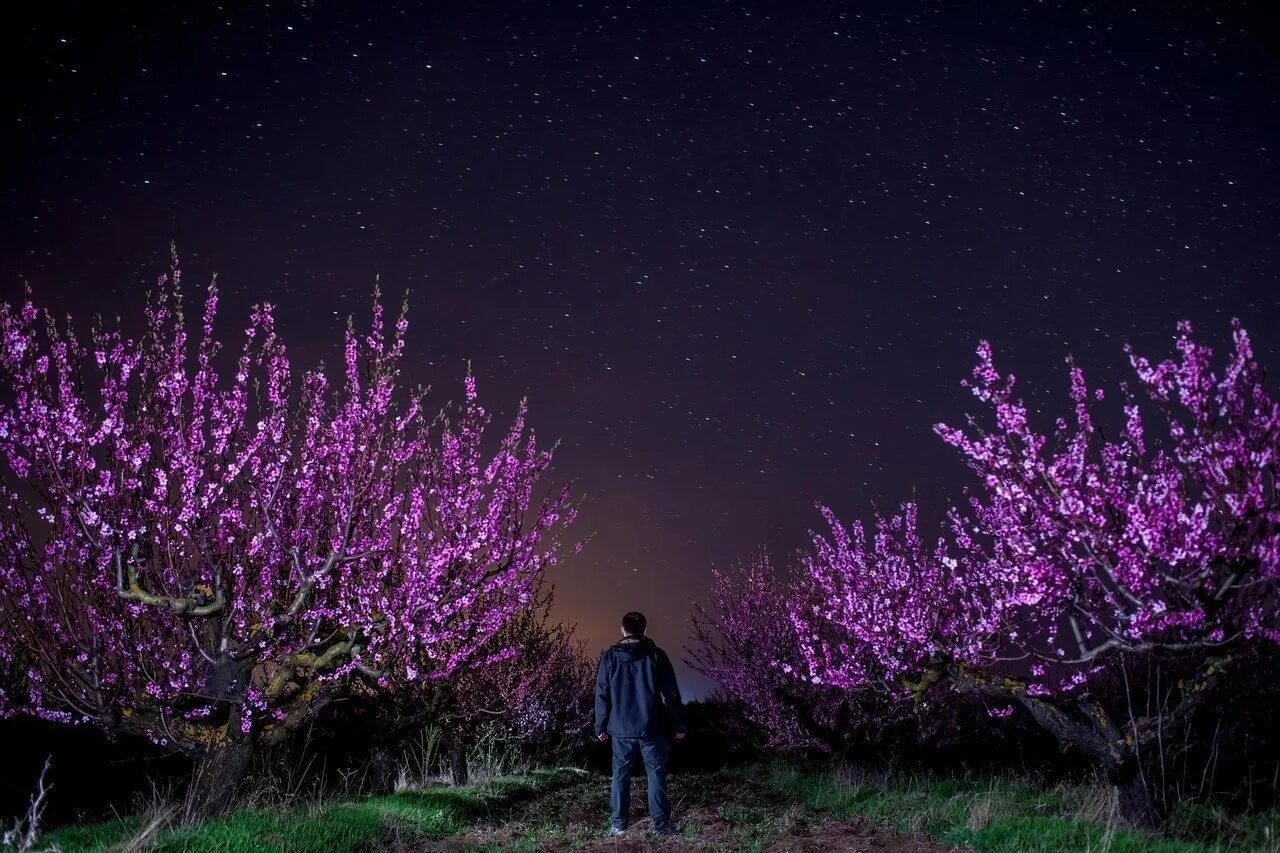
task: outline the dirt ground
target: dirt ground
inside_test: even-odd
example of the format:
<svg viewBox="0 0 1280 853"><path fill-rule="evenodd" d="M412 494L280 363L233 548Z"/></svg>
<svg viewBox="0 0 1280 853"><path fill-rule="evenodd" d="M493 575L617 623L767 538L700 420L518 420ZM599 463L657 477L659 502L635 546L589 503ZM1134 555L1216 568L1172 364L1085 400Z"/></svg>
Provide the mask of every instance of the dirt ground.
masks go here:
<svg viewBox="0 0 1280 853"><path fill-rule="evenodd" d="M421 846L398 848L394 853L463 853L467 851L519 850L558 853L577 851L632 853L639 851L792 851L882 851L886 853L936 853L953 849L916 837L898 835L866 820L836 821L806 812L801 807L776 797L748 780L718 774L673 776L669 789L678 836L663 839L652 836L646 810L646 784L641 777L632 783L633 823L625 837L608 838L608 782L603 779L553 791L518 806L498 822L480 826L466 835Z"/></svg>

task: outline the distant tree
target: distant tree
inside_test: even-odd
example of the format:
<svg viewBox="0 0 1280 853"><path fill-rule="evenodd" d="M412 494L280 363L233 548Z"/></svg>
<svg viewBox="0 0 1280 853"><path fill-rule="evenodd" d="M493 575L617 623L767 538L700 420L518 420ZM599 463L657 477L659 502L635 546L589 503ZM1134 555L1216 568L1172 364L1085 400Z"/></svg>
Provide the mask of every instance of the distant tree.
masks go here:
<svg viewBox="0 0 1280 853"><path fill-rule="evenodd" d="M1275 481L1280 458L1280 410L1265 387L1245 332L1235 324L1233 352L1220 378L1210 370L1210 349L1193 341L1189 324L1179 326L1179 358L1154 365L1130 353L1149 412L1158 411L1168 430L1164 442L1154 441L1138 400L1125 388L1124 428L1111 440L1097 427L1090 407L1103 393L1087 389L1081 370L1070 366L1073 425L1059 419L1053 440L1033 430L1026 406L1013 397L1013 379L995 371L989 344L982 343L971 389L996 416L993 430L970 420L967 430L938 425L937 432L964 455L983 487L971 503L973 522L952 511L946 536L930 547L921 540L913 504L878 524L871 542L858 524L846 529L827 513L832 535L815 537L813 551L802 561L817 601L795 609L810 673L822 683L852 691L875 687L904 696L943 684L1020 704L1052 735L1096 760L1119 790L1126 817L1143 824L1160 819L1139 761L1215 693L1216 684L1253 649L1280 642L1280 504ZM1124 676L1127 658L1158 653L1176 655L1192 669L1164 697L1140 708L1111 701L1096 685L1103 674Z"/></svg>
<svg viewBox="0 0 1280 853"><path fill-rule="evenodd" d="M477 663L434 685L428 696L421 691L365 690L353 695L331 727L356 733L371 749L364 787L373 791L391 791L399 776L404 743L430 733L434 737L456 785L468 781L468 752L482 741L504 759L532 762L557 756L585 741L589 730L594 665L572 627L550 620L551 587L536 589L529 605L513 615L480 652Z"/></svg>
<svg viewBox="0 0 1280 853"><path fill-rule="evenodd" d="M450 725L464 742L486 737L505 743L525 759L534 760L557 755L585 742L590 730L595 663L570 626L552 622L549 615L550 597L528 609L505 628L495 640L503 650L502 658L483 668L470 671L459 679Z"/></svg>
<svg viewBox="0 0 1280 853"><path fill-rule="evenodd" d="M16 668L22 689L5 694L3 710L145 735L199 758L189 801L193 818L221 808L256 748L278 744L338 697L393 693L407 706L430 708L441 684L482 665L497 636L531 605L545 568L556 560L558 534L574 515L565 490L534 498L552 459L526 431L524 405L490 456L481 448L488 418L469 375L461 407L434 418L424 411L423 393L400 391L406 316L387 335L377 294L368 333L347 329L342 374L308 371L296 389L270 304L255 308L230 375L220 376L216 286L209 288L194 341L186 319L176 262L147 303L145 335L138 341L96 325L87 345L32 304L0 305L0 369L10 390L0 402L4 502L0 512L0 664Z"/></svg>
<svg viewBox="0 0 1280 853"><path fill-rule="evenodd" d="M836 531L836 545L814 536L819 556L801 555L792 573L781 579L763 552L728 572L715 572L711 611L698 606L693 609L694 643L689 650L691 667L719 683L716 695L745 735L763 736L763 746L788 750L819 749L847 760L872 761L889 751L898 760L907 742L936 745L949 737L965 710L943 689L926 684L915 694L877 660L888 644L851 641L851 636L889 637L902 628L880 585L868 596L847 584L853 578L865 583L867 575L856 572L845 561L852 554L846 531L823 509ZM909 581L920 560L903 563ZM929 701L902 702L908 697Z"/></svg>
<svg viewBox="0 0 1280 853"><path fill-rule="evenodd" d="M812 746L831 749L843 736L835 721L847 707L844 695L804 678L803 640L797 632L790 609L796 596L807 594L807 587L787 585L778 575L767 554L759 551L747 562L729 571L713 571L712 610L696 605L692 611L693 643L688 650L690 667L719 684L717 696L740 709L756 730L766 735L768 747L789 748Z"/></svg>

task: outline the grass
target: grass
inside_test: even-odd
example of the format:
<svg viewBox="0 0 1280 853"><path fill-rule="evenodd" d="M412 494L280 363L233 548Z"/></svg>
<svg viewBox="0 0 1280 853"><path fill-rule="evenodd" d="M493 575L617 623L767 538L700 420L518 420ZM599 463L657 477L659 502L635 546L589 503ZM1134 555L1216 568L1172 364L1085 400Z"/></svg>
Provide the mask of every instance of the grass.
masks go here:
<svg viewBox="0 0 1280 853"><path fill-rule="evenodd" d="M229 853L312 851L359 851L377 844L424 841L458 834L512 803L580 779L583 771L557 768L497 779L480 786L464 788L444 787L299 807L287 810L241 809L225 817L191 827L176 827L160 831L146 848L154 851L217 850ZM62 828L46 835L41 841L65 851L91 851L127 848L145 824L145 816L133 816L87 826Z"/></svg>
<svg viewBox="0 0 1280 853"><path fill-rule="evenodd" d="M836 773L811 773L776 765L763 779L768 789L809 809L839 819L866 817L905 833L919 834L944 844L967 847L981 853L1063 853L1067 851L1110 851L1114 853L1210 853L1214 851L1280 851L1280 815L1273 813L1232 820L1219 811L1200 807L1182 807L1171 816L1169 837L1155 837L1117 825L1107 789L1088 785L1060 785L1044 788L1009 779L924 779L895 774L873 779L842 778Z"/></svg>
<svg viewBox="0 0 1280 853"><path fill-rule="evenodd" d="M684 842L702 849L721 851L760 851L823 833L867 827L867 820L886 828L872 833L894 850L891 832L914 835L983 853L1067 853L1073 851L1120 853L1223 853L1227 851L1280 851L1280 814L1233 816L1208 806L1182 806L1171 817L1168 837L1154 837L1118 825L1111 790L1099 785L1035 785L1012 778L930 778L905 774L822 773L779 764L675 777L673 799ZM470 788L432 787L382 796L272 809L246 808L196 827L169 826L154 813L54 831L41 840L64 851L97 850L358 851L464 835L466 850L535 852L553 845L575 850L599 841L607 832L606 778L579 770L560 768L496 778ZM837 848L844 836L828 835Z"/></svg>

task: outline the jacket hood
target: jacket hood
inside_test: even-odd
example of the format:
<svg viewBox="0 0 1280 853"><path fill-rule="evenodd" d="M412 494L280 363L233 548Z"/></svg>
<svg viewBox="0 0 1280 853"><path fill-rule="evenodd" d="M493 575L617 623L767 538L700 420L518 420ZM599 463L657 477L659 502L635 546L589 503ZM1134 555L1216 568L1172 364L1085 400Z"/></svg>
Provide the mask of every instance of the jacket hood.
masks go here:
<svg viewBox="0 0 1280 853"><path fill-rule="evenodd" d="M624 661L633 661L652 656L657 647L653 640L647 637L642 637L637 639L626 639L616 644L610 648L610 654Z"/></svg>

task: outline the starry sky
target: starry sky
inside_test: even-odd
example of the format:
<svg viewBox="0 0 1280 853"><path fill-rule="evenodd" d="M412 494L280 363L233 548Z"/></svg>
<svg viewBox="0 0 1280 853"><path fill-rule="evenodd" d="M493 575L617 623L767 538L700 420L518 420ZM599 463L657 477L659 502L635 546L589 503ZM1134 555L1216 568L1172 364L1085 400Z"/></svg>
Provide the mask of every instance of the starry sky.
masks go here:
<svg viewBox="0 0 1280 853"><path fill-rule="evenodd" d="M1168 352L1176 319L1193 319L1204 337L1225 345L1230 316L1242 318L1265 365L1280 373L1280 178L1280 54L1259 2L718 2L326 3L25 4L0 35L11 64L4 91L0 208L0 297L14 300L28 281L41 301L86 320L93 312L134 314L176 240L189 282L219 275L226 328L237 329L254 301L274 301L295 360L336 360L347 315L366 311L376 275L390 295L411 291L409 381L430 383L439 402L457 398L468 359L500 424L526 394L540 439L559 439L555 476L576 482L587 549L556 569L557 609L595 648L611 642L624 610L645 610L655 639L680 658L692 602L706 600L712 567L729 567L764 546L783 564L819 521L815 500L852 521L913 496L939 510L969 482L963 464L930 430L970 409L960 386L978 339L988 338L1046 419L1065 409L1064 357L1072 353L1098 384L1124 379L1123 342L1156 356ZM708 682L681 667L685 694L703 695Z"/></svg>

